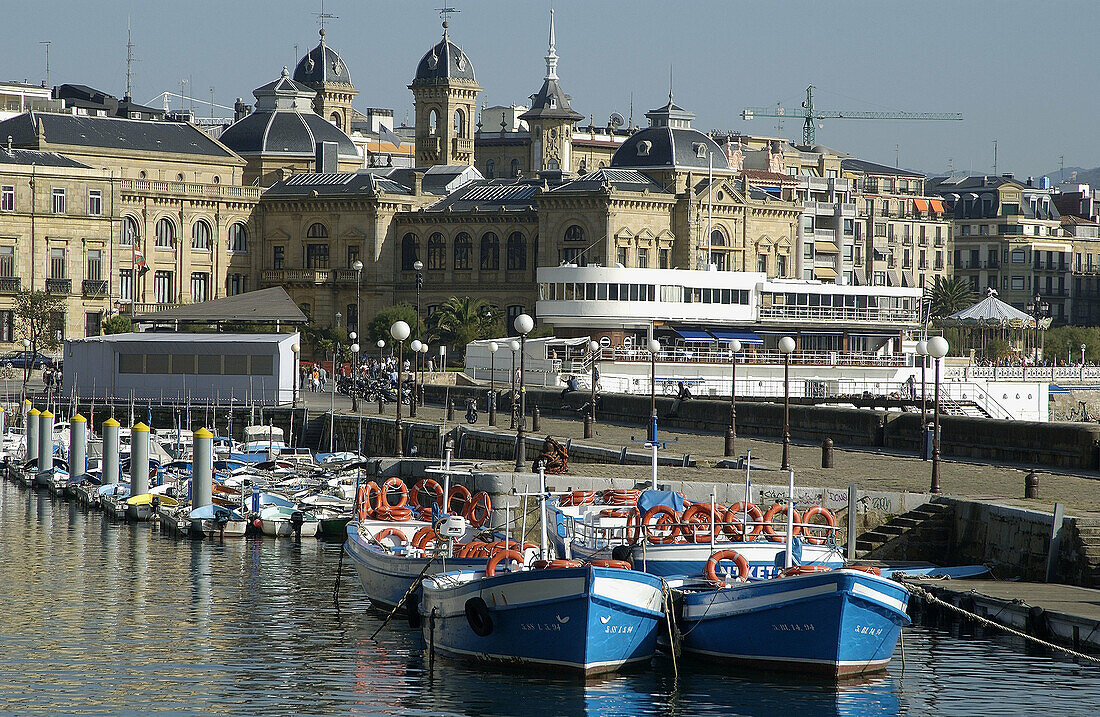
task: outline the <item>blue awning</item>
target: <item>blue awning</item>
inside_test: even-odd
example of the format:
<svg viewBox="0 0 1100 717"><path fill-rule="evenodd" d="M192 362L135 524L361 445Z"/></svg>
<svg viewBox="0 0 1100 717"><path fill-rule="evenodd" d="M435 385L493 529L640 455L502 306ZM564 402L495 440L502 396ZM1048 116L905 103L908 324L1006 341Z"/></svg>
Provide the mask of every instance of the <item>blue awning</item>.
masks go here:
<svg viewBox="0 0 1100 717"><path fill-rule="evenodd" d="M683 340L690 342L700 342L713 343L715 338L705 331L699 329L677 328L673 329Z"/></svg>
<svg viewBox="0 0 1100 717"><path fill-rule="evenodd" d="M709 333L713 335L719 342L731 342L736 339L743 344L756 345L762 345L764 342L762 338L755 333L722 329L709 329Z"/></svg>

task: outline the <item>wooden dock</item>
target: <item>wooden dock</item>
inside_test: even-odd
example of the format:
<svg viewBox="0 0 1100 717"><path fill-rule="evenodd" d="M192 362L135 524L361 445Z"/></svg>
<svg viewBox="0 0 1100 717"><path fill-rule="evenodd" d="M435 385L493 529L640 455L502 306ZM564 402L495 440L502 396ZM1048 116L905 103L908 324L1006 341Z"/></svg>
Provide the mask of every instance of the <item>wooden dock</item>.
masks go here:
<svg viewBox="0 0 1100 717"><path fill-rule="evenodd" d="M941 600L986 619L1038 638L1086 652L1100 652L1100 590L1059 584L972 579L942 580L905 579L906 585L927 590Z"/></svg>

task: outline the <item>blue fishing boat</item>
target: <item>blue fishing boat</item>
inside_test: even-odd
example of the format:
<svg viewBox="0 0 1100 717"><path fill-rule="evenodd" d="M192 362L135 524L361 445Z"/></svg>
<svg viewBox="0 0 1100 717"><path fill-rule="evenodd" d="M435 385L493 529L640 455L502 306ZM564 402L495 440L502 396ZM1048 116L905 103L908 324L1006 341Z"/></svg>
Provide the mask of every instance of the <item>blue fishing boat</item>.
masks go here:
<svg viewBox="0 0 1100 717"><path fill-rule="evenodd" d="M902 628L910 622L906 610L909 594L904 586L865 569L821 569L796 566L782 572L777 578L715 586L709 583L686 581L674 590L682 634L682 646L686 653L750 666L843 678L884 670L893 653Z"/></svg>
<svg viewBox="0 0 1100 717"><path fill-rule="evenodd" d="M549 668L588 675L614 671L631 664L648 662L653 655L664 602L663 583L659 577L620 567L583 566L548 569L523 569L498 575L494 569L499 557L506 561L521 560L518 552L508 551L491 560L486 570L451 571L424 579L420 608L423 637L430 650L461 659L514 666Z"/></svg>

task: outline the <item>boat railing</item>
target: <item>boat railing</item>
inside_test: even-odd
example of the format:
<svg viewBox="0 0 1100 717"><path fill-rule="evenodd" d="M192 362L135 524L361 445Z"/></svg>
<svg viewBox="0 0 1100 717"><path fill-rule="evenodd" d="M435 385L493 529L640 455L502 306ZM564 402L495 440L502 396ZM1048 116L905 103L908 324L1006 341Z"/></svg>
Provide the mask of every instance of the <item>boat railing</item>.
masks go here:
<svg viewBox="0 0 1100 717"><path fill-rule="evenodd" d="M910 364L911 355L895 353L823 351L796 351L790 355L790 364L797 365L904 367ZM693 348L676 346L658 351L656 359L658 363L687 363L730 364L731 358L729 350L714 348ZM594 361L634 362L648 362L652 360L650 352L644 348L624 347L606 347L594 352ZM785 356L778 351L764 350L742 351L736 355L738 364L768 365L783 365ZM587 359L583 364L586 369L593 359Z"/></svg>

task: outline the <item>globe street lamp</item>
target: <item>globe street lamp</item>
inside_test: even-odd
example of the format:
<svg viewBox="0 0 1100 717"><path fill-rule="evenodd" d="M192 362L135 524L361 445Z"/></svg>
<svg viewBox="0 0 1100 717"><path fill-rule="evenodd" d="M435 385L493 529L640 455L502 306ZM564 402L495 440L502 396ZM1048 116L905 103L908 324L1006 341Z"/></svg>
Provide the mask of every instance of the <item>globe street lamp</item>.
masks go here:
<svg viewBox="0 0 1100 717"><path fill-rule="evenodd" d="M420 334L421 322L420 315L421 290L423 286L423 274L422 272L424 265L422 261L418 259L412 264L415 271L416 303L415 309L416 313L416 324L413 332L414 338L420 339ZM419 350L413 349L414 352L412 368L414 373L414 390L410 405L415 405L416 400L415 385L415 373L417 369L419 357ZM416 415L414 411L410 408L410 416Z"/></svg>
<svg viewBox="0 0 1100 717"><path fill-rule="evenodd" d="M419 405L423 407L424 403L425 383L427 362L426 355L429 351L429 347L427 343L422 343L421 349L421 353L425 355L420 362L422 374L421 377L419 395Z"/></svg>
<svg viewBox="0 0 1100 717"><path fill-rule="evenodd" d="M741 352L742 348L741 342L737 339L732 339L729 344L729 349L731 361L731 395L730 404L729 425L726 432L724 456L731 457L735 455L736 424L736 376L737 354Z"/></svg>
<svg viewBox="0 0 1100 717"><path fill-rule="evenodd" d="M940 431L939 427L940 407L940 369L941 359L949 352L949 342L941 336L936 336L928 341L928 353L935 361L934 423L933 432L932 472L930 492L935 494L940 492L939 479L940 445Z"/></svg>
<svg viewBox="0 0 1100 717"><path fill-rule="evenodd" d="M488 421L490 426L496 426L496 405L495 382L495 354L499 349L498 342L490 341L488 347L491 357L490 386L488 412Z"/></svg>
<svg viewBox="0 0 1100 717"><path fill-rule="evenodd" d="M783 337L779 342L779 351L784 355L784 399L783 422L782 451L782 470L790 470L790 440L789 417L789 377L790 355L795 350L796 344L792 337Z"/></svg>
<svg viewBox="0 0 1100 717"><path fill-rule="evenodd" d="M1083 382L1084 378L1085 357L1086 347L1086 343L1081 343L1080 346L1081 359L1080 366L1080 381Z"/></svg>
<svg viewBox="0 0 1100 717"><path fill-rule="evenodd" d="M409 416L414 418L417 414L417 373L416 368L418 364L419 355L423 344L419 339L414 339L410 344L410 349L413 355L412 374L413 381L410 402Z"/></svg>
<svg viewBox="0 0 1100 717"><path fill-rule="evenodd" d="M516 316L514 323L514 328L520 335L520 410L518 420L517 436L516 471L522 470L525 464L525 377L524 373L525 361L525 346L526 336L534 328L534 319L525 313Z"/></svg>
<svg viewBox="0 0 1100 717"><path fill-rule="evenodd" d="M512 339L509 343L509 347L511 351L511 388L510 409L511 415L509 428L513 430L516 426L516 417L518 406L518 396L516 390L516 375L515 362L516 354L520 348L519 342Z"/></svg>
<svg viewBox="0 0 1100 717"><path fill-rule="evenodd" d="M300 362L299 358L300 350L300 344L294 343L291 348L294 355L294 381L292 395L292 406L297 408L298 400L298 390L300 374Z"/></svg>
<svg viewBox="0 0 1100 717"><path fill-rule="evenodd" d="M27 384L29 377L30 367L34 361L29 360L29 351L31 344L30 340L25 338L22 342L24 349L24 360L22 394L23 401L26 400L27 388Z"/></svg>
<svg viewBox="0 0 1100 717"><path fill-rule="evenodd" d="M926 413L926 371L928 351L928 342L923 339L917 342L915 349L916 355L920 356L921 368L921 447L920 452L922 459L927 460L928 458L926 443L927 420Z"/></svg>
<svg viewBox="0 0 1100 717"><path fill-rule="evenodd" d="M397 394L395 428L395 455L399 458L403 456L401 401L403 370L402 362L404 341L409 337L411 330L408 324L403 321L397 321L390 328L390 335L398 343L397 362L398 379L397 384Z"/></svg>
<svg viewBox="0 0 1100 717"><path fill-rule="evenodd" d="M657 356L661 348L660 342L656 339L650 339L647 346L649 350L651 358L651 410L650 433L650 441L654 443L657 439L657 412L655 400L656 370L656 362Z"/></svg>
<svg viewBox="0 0 1100 717"><path fill-rule="evenodd" d="M353 342L350 348L353 355L352 368L348 383L352 401L352 409L353 413L358 413L358 394L355 380L358 376L358 356L359 344L357 343L358 333L353 331L349 333L348 338Z"/></svg>
<svg viewBox="0 0 1100 717"><path fill-rule="evenodd" d="M598 379L598 364L600 357L600 344L594 340L590 340L588 346L589 350L592 354L592 370L590 390L590 411L591 423L594 425L596 421L596 386Z"/></svg>
<svg viewBox="0 0 1100 717"><path fill-rule="evenodd" d="M351 267L356 273L356 330L357 334L361 334L361 310L360 299L361 273L364 266L361 260L357 259L351 263Z"/></svg>
<svg viewBox="0 0 1100 717"><path fill-rule="evenodd" d="M376 345L379 349L379 357L378 372L376 375L376 381L385 375L384 366L384 360L383 351L386 344L385 339L378 339ZM384 399L385 391L384 384L380 384L378 395L378 412L380 416L384 410Z"/></svg>

